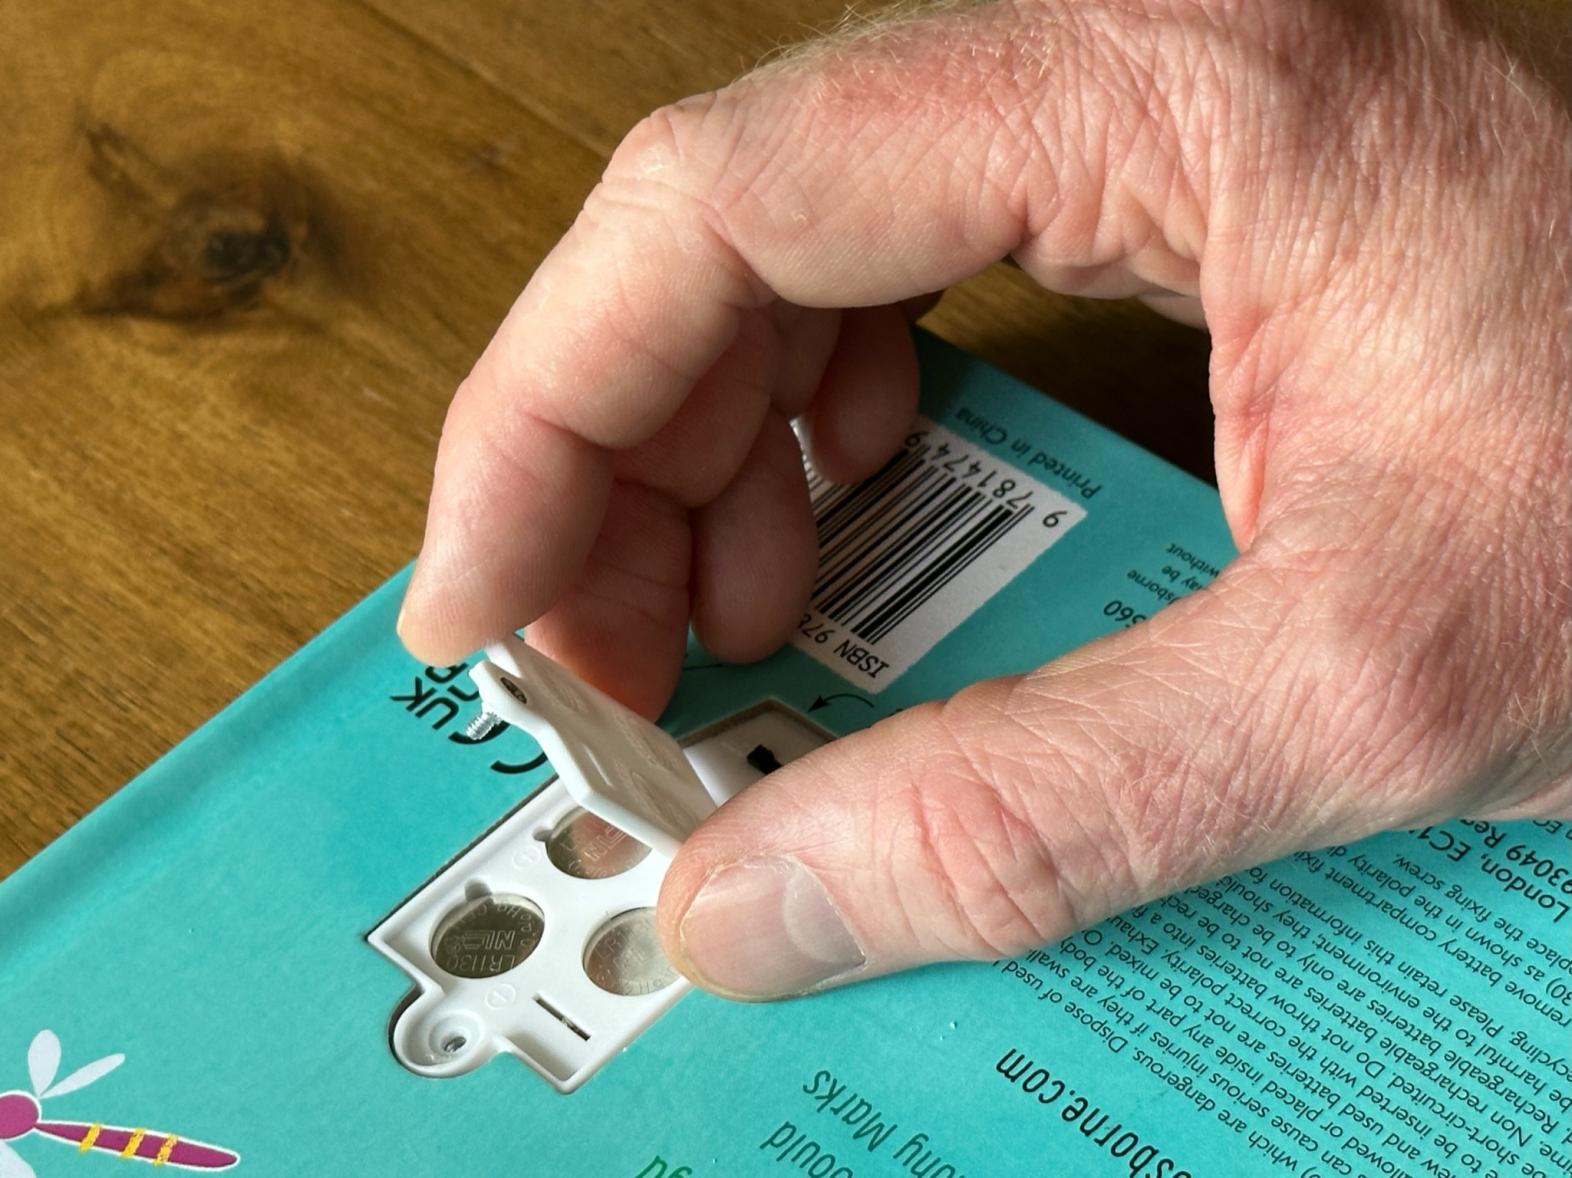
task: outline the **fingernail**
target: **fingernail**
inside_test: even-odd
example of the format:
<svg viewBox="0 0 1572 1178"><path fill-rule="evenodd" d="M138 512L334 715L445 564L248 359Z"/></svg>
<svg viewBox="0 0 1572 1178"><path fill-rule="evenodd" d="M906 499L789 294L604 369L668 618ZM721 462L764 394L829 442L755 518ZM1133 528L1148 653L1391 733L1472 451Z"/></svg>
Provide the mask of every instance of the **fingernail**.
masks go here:
<svg viewBox="0 0 1572 1178"><path fill-rule="evenodd" d="M403 637L411 612L411 603L417 592L418 585L422 578L422 560L417 556L405 585L396 622L396 631Z"/></svg>
<svg viewBox="0 0 1572 1178"><path fill-rule="evenodd" d="M395 633L408 650L411 643L411 634L413 627L413 616L410 597L407 592L401 605L395 624Z"/></svg>
<svg viewBox="0 0 1572 1178"><path fill-rule="evenodd" d="M733 863L714 872L693 899L680 925L681 951L704 987L738 998L757 1000L801 994L847 975L865 963L865 955L819 881L798 862L783 857Z"/></svg>
<svg viewBox="0 0 1572 1178"><path fill-rule="evenodd" d="M421 599L426 595L430 572L423 548L417 557L405 586L395 626L396 632L402 640L408 643L418 615L422 612Z"/></svg>

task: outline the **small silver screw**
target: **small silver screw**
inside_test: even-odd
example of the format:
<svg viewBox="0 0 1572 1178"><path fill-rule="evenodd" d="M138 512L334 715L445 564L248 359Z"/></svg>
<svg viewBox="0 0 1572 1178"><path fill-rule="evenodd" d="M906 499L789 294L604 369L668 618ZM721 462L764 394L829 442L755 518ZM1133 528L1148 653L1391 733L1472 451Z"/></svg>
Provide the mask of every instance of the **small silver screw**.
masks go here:
<svg viewBox="0 0 1572 1178"><path fill-rule="evenodd" d="M483 710L469 721L464 734L468 739L476 741L482 740L489 736L500 726L505 723L499 715L488 710Z"/></svg>

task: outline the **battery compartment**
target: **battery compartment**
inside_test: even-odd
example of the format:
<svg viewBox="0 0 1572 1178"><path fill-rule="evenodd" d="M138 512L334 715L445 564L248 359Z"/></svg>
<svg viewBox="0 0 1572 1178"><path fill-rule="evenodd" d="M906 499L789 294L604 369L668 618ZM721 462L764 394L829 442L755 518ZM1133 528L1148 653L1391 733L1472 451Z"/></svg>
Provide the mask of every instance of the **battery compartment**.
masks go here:
<svg viewBox="0 0 1572 1178"><path fill-rule="evenodd" d="M554 778L486 833L376 926L366 940L410 976L415 987L394 1012L388 1039L395 1058L416 1075L438 1079L463 1075L499 1054L514 1055L561 1092L570 1092L639 1036L684 994L690 984L665 960L654 933L654 906L669 859L585 809ZM764 775L832 739L830 734L788 706L772 700L698 731L681 742L683 754L713 798L721 803Z"/></svg>

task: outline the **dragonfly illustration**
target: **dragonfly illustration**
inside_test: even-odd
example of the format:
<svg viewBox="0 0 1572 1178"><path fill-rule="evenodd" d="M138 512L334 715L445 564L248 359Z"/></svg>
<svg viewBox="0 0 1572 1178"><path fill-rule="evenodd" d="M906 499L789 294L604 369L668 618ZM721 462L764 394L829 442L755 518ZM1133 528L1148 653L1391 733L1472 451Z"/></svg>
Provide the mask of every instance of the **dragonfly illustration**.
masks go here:
<svg viewBox="0 0 1572 1178"><path fill-rule="evenodd" d="M123 1054L113 1054L91 1062L56 1082L61 1050L59 1038L47 1028L35 1035L26 1056L32 1092L17 1090L0 1092L0 1178L34 1178L34 1169L7 1143L33 1132L75 1145L81 1154L93 1149L116 1152L121 1158L146 1160L156 1166L170 1165L191 1169L224 1169L240 1161L238 1154L225 1149L145 1128L126 1129L94 1123L42 1120L42 1100L80 1090L111 1072L125 1060Z"/></svg>

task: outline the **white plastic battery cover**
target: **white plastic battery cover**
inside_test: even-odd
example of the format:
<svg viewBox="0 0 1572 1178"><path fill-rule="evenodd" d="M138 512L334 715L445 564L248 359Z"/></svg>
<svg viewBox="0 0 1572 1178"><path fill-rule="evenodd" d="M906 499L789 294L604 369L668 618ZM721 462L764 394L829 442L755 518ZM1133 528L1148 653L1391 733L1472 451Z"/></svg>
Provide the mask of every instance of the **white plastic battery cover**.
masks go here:
<svg viewBox="0 0 1572 1178"><path fill-rule="evenodd" d="M717 806L672 736L516 639L486 647L487 660L476 666L470 676L479 689L485 709L535 738L572 797L584 808L668 858Z"/></svg>
<svg viewBox="0 0 1572 1178"><path fill-rule="evenodd" d="M759 745L786 764L830 738L808 720L777 706L751 710L720 723L685 749L663 731L516 639L487 647L487 659L470 671L487 711L532 735L557 770L557 778L446 867L367 936L371 944L416 980L417 995L396 1014L390 1033L393 1052L412 1071L433 1078L461 1075L500 1053L515 1055L560 1091L572 1091L660 1017L689 987L684 978L646 994L612 994L598 987L584 972L586 938L621 913L653 906L670 859L683 839L718 805L763 774L747 757ZM484 894L523 896L542 908L545 928L540 943L524 962L495 977L453 978L432 959L432 937L445 916L467 900ZM572 880L551 863L537 840L573 813L580 807L650 847L652 853L627 872L606 879Z"/></svg>

